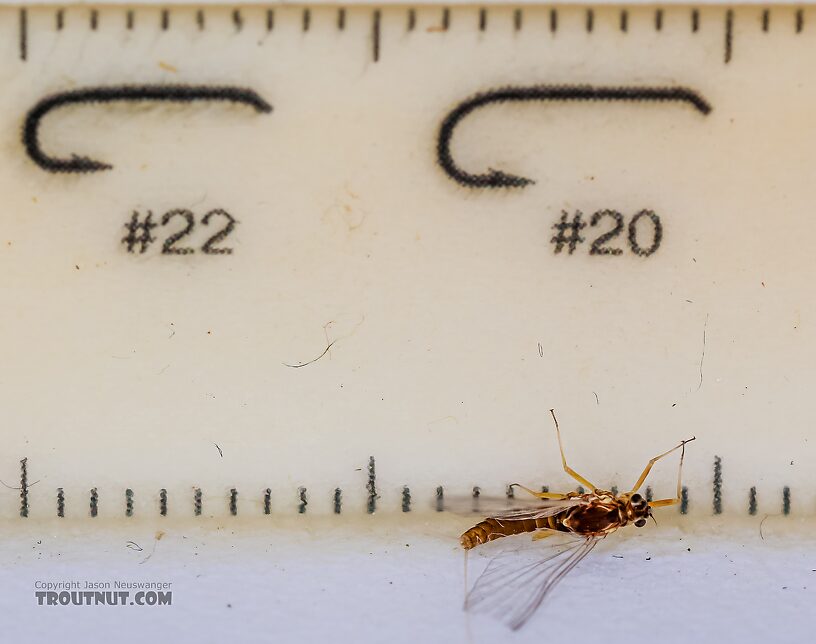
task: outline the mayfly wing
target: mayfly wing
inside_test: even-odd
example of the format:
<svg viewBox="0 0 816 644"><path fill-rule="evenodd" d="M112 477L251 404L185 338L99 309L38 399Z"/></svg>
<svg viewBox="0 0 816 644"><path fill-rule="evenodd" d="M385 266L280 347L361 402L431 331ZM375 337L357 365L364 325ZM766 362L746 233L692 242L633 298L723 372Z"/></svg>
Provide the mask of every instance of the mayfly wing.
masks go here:
<svg viewBox="0 0 816 644"><path fill-rule="evenodd" d="M563 499L533 499L529 501L512 498L481 495L477 497L471 496L462 496L444 497L444 510L459 514L471 516L476 515L510 519L533 518L541 518L553 515L574 506L585 504L584 500L579 498Z"/></svg>
<svg viewBox="0 0 816 644"><path fill-rule="evenodd" d="M586 537L569 533L558 533L553 537L558 541L550 543L538 541L531 546L507 549L493 558L467 595L465 605L467 611L489 614L498 618L514 630L518 629L528 620L554 587L592 550L600 539L596 537ZM522 535L500 540L505 543L511 541L518 542Z"/></svg>
<svg viewBox="0 0 816 644"><path fill-rule="evenodd" d="M579 499L566 499L568 500L551 501L545 504L532 505L526 508L516 508L503 512L496 513L488 516L498 521L517 521L529 519L539 519L557 515L569 509L578 505L583 505L587 502Z"/></svg>

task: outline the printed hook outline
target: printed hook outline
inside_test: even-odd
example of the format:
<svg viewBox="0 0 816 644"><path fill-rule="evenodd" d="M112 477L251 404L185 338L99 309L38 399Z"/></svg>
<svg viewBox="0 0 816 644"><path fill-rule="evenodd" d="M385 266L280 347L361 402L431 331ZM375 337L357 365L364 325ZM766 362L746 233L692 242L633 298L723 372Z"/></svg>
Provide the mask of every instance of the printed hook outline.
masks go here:
<svg viewBox="0 0 816 644"><path fill-rule="evenodd" d="M455 128L469 115L477 109L497 103L533 101L614 101L637 102L677 102L690 104L703 115L708 115L712 110L710 103L697 92L687 87L611 86L571 85L535 85L531 86L506 86L478 93L460 103L447 114L439 129L437 143L437 162L447 175L462 186L476 188L522 188L536 181L490 168L485 174L475 174L465 171L457 165L450 151L450 147Z"/></svg>
<svg viewBox="0 0 816 644"><path fill-rule="evenodd" d="M96 86L52 94L38 101L27 113L22 134L22 141L28 155L41 169L54 173L87 173L112 169L113 165L73 154L71 158L61 158L50 156L43 151L39 137L39 128L44 117L54 110L74 104L91 104L121 102L138 102L151 101L188 103L200 101L218 101L247 104L260 113L271 113L272 107L254 90L232 86L175 85L147 84L138 85Z"/></svg>

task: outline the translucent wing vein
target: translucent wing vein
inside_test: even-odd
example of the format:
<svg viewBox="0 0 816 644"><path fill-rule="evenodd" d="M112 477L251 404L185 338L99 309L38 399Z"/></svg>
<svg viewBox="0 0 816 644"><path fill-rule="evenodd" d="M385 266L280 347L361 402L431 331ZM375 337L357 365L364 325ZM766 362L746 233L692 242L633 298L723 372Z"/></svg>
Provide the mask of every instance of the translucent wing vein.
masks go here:
<svg viewBox="0 0 816 644"><path fill-rule="evenodd" d="M528 620L554 587L593 549L599 539L595 537L583 537L572 535L559 535L559 542L552 544L535 543L532 547L510 549L493 558L467 595L465 607L468 611L489 614L499 619L515 630L519 628Z"/></svg>

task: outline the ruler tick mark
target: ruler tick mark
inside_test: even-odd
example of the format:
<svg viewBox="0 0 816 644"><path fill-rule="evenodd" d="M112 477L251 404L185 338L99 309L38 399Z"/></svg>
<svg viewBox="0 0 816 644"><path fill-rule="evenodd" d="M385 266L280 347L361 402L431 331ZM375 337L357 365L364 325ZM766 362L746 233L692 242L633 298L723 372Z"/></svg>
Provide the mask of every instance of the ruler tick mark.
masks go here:
<svg viewBox="0 0 816 644"><path fill-rule="evenodd" d="M479 31L485 32L487 23L487 8L480 8L479 13L479 23L478 21Z"/></svg>
<svg viewBox="0 0 816 644"><path fill-rule="evenodd" d="M159 508L161 516L167 516L167 511L168 499L167 490L161 487L159 495Z"/></svg>
<svg viewBox="0 0 816 644"><path fill-rule="evenodd" d="M410 512L411 508L411 495L410 490L408 486L403 486L402 493L402 513Z"/></svg>
<svg viewBox="0 0 816 644"><path fill-rule="evenodd" d="M377 499L379 498L376 487L376 477L375 460L373 456L369 457L368 472L368 479L366 487L368 493L367 506L367 512L372 515L375 512Z"/></svg>
<svg viewBox="0 0 816 644"><path fill-rule="evenodd" d="M416 10L413 8L409 8L407 15L407 31L411 32L415 30L416 24Z"/></svg>
<svg viewBox="0 0 816 644"><path fill-rule="evenodd" d="M306 510L308 504L307 491L305 487L300 487L298 490L298 500L299 498L298 513L301 514L305 514Z"/></svg>
<svg viewBox="0 0 816 644"><path fill-rule="evenodd" d="M263 511L265 515L269 515L271 512L271 489L267 487L264 492L263 503Z"/></svg>
<svg viewBox="0 0 816 644"><path fill-rule="evenodd" d="M523 24L523 13L521 8L514 10L514 29L516 32L521 31Z"/></svg>
<svg viewBox="0 0 816 644"><path fill-rule="evenodd" d="M444 509L444 491L442 486L438 486L435 491L436 507L436 512L442 512Z"/></svg>
<svg viewBox="0 0 816 644"><path fill-rule="evenodd" d="M98 10L92 9L90 13L89 20L90 28L92 31L96 31L98 27L99 21L99 17Z"/></svg>
<svg viewBox="0 0 816 644"><path fill-rule="evenodd" d="M733 10L727 9L725 16L725 28L724 45L725 49L724 54L724 62L727 64L731 62L733 50L733 25L734 17Z"/></svg>
<svg viewBox="0 0 816 644"><path fill-rule="evenodd" d="M28 20L27 9L23 8L19 12L19 56L22 61L26 61L28 52Z"/></svg>
<svg viewBox="0 0 816 644"><path fill-rule="evenodd" d="M655 30L659 32L662 31L663 25L663 10L658 8L655 12Z"/></svg>
<svg viewBox="0 0 816 644"><path fill-rule="evenodd" d="M90 515L92 518L96 518L98 514L98 493L97 488L92 488L90 491Z"/></svg>
<svg viewBox="0 0 816 644"><path fill-rule="evenodd" d="M693 9L691 13L691 31L696 34L699 30L700 23L699 14L699 9Z"/></svg>
<svg viewBox="0 0 816 644"><path fill-rule="evenodd" d="M381 13L379 9L375 9L372 16L372 31L371 35L372 39L372 56L374 63L378 62L380 57L381 35Z"/></svg>
<svg viewBox="0 0 816 644"><path fill-rule="evenodd" d="M335 488L333 496L333 510L334 514L341 514L342 510L342 490L339 488Z"/></svg>
<svg viewBox="0 0 816 644"><path fill-rule="evenodd" d="M133 502L134 495L134 491L130 488L125 489L125 500L126 504L125 509L125 513L127 517L133 517L134 500Z"/></svg>
<svg viewBox="0 0 816 644"><path fill-rule="evenodd" d="M302 14L302 32L308 32L310 28L311 20L311 12L309 8L304 8Z"/></svg>
<svg viewBox="0 0 816 644"><path fill-rule="evenodd" d="M58 9L55 16L56 24L56 31L62 31L64 27L64 9Z"/></svg>
<svg viewBox="0 0 816 644"><path fill-rule="evenodd" d="M591 9L587 9L585 19L585 26L587 33L592 33L594 28L594 11Z"/></svg>
<svg viewBox="0 0 816 644"><path fill-rule="evenodd" d="M785 516L789 515L791 510L791 492L789 486L783 486L783 504L782 511Z"/></svg>
<svg viewBox="0 0 816 644"><path fill-rule="evenodd" d="M338 11L337 20L337 26L338 30L343 31L346 25L346 9L341 7Z"/></svg>
<svg viewBox="0 0 816 644"><path fill-rule="evenodd" d="M713 487L713 513L716 515L722 514L722 460L720 456L715 456L714 464Z"/></svg>
<svg viewBox="0 0 816 644"><path fill-rule="evenodd" d="M203 31L206 25L205 18L205 14L204 10L200 9L196 11L196 23L199 31Z"/></svg>
<svg viewBox="0 0 816 644"><path fill-rule="evenodd" d="M161 12L161 30L166 32L169 28L170 24L170 14L168 9L163 9Z"/></svg>
<svg viewBox="0 0 816 644"><path fill-rule="evenodd" d="M65 514L65 502L64 489L61 487L57 487L57 516L60 518L64 518Z"/></svg>
<svg viewBox="0 0 816 644"><path fill-rule="evenodd" d="M241 31L243 27L243 18L241 13L239 9L235 9L232 13L232 20L234 25L237 32Z"/></svg>
<svg viewBox="0 0 816 644"><path fill-rule="evenodd" d="M801 33L803 31L804 23L804 13L801 8L796 11L795 18L795 30L797 34Z"/></svg>
<svg viewBox="0 0 816 644"><path fill-rule="evenodd" d="M128 10L126 14L126 26L127 30L131 31L134 29L135 21L135 12L132 10Z"/></svg>
<svg viewBox="0 0 816 644"><path fill-rule="evenodd" d="M751 486L749 493L749 507L748 509L749 515L754 516L757 512L757 491L755 486Z"/></svg>
<svg viewBox="0 0 816 644"><path fill-rule="evenodd" d="M237 516L238 512L237 501L238 493L236 488L231 488L230 492L229 509L231 516Z"/></svg>
<svg viewBox="0 0 816 644"><path fill-rule="evenodd" d="M620 31L626 33L628 30L628 11L622 10L620 14Z"/></svg>
<svg viewBox="0 0 816 644"><path fill-rule="evenodd" d="M450 27L451 15L450 9L448 7L444 7L442 13L442 21L441 25L442 31L448 31Z"/></svg>
<svg viewBox="0 0 816 644"><path fill-rule="evenodd" d="M27 518L29 514L28 482L27 463L27 458L23 458L20 462L21 471L20 480L20 500L21 498L20 515L23 518Z"/></svg>
<svg viewBox="0 0 816 644"><path fill-rule="evenodd" d="M761 18L762 31L766 33L769 31L770 21L770 9L764 9L762 13Z"/></svg>
<svg viewBox="0 0 816 644"><path fill-rule="evenodd" d="M202 492L201 488L194 488L194 516L200 516L202 512Z"/></svg>
<svg viewBox="0 0 816 644"><path fill-rule="evenodd" d="M557 9L550 9L549 20L550 29L551 33L557 32L558 24L558 16Z"/></svg>

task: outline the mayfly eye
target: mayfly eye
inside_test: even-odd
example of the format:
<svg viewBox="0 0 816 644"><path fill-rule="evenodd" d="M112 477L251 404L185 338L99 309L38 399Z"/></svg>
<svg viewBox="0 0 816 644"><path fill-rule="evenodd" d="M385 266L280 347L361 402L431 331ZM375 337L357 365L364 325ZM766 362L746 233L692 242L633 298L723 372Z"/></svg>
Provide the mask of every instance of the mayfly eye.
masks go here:
<svg viewBox="0 0 816 644"><path fill-rule="evenodd" d="M647 520L642 518L635 521L634 525L639 528L644 527L646 524Z"/></svg>

